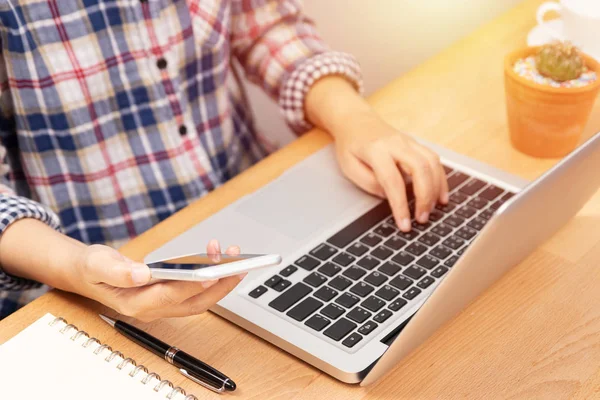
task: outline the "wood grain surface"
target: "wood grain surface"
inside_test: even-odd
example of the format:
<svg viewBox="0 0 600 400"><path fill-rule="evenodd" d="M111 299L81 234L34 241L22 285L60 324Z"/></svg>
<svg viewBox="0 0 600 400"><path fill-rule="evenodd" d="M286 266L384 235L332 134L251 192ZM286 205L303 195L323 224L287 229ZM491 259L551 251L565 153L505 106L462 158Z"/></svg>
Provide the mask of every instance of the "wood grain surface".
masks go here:
<svg viewBox="0 0 600 400"><path fill-rule="evenodd" d="M383 380L367 388L340 383L288 354L211 313L189 318L164 320L149 324L137 324L160 338L183 348L231 376L240 388L226 398L255 399L544 399L600 399L600 203L599 192L579 214L559 233L506 275L451 322L441 329ZM554 164L557 160L538 160L519 153L509 144L504 102L503 59L505 54L526 44L526 35L535 23L535 10L542 0L528 0L375 93L369 100L385 119L396 127L525 178L534 179ZM277 176L287 168L330 142L326 134L314 130L123 247L124 254L139 259L157 247L243 195L252 192ZM103 323L95 314L106 310L96 303L72 294L53 291L0 322L0 343L4 342L47 312L62 316L170 380L203 399L214 399L218 396L183 378L175 368L124 338ZM600 102L596 102L585 136L600 130Z"/></svg>

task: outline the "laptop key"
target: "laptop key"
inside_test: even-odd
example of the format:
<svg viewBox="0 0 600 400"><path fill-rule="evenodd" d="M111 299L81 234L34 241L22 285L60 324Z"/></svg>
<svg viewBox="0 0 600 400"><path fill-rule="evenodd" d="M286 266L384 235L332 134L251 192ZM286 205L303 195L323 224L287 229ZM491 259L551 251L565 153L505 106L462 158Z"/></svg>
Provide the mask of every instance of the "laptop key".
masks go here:
<svg viewBox="0 0 600 400"><path fill-rule="evenodd" d="M432 269L434 267L439 264L439 260L436 258L428 254L426 254L416 262L419 265L428 269Z"/></svg>
<svg viewBox="0 0 600 400"><path fill-rule="evenodd" d="M508 192L502 196L501 200L505 202L514 197L515 193Z"/></svg>
<svg viewBox="0 0 600 400"><path fill-rule="evenodd" d="M459 190L462 193L470 196L473 195L485 186L486 186L486 183L482 181L475 178L471 178L466 184L462 186Z"/></svg>
<svg viewBox="0 0 600 400"><path fill-rule="evenodd" d="M454 250L456 250L460 248L464 245L465 241L462 239L458 237L454 236L449 236L442 244Z"/></svg>
<svg viewBox="0 0 600 400"><path fill-rule="evenodd" d="M365 282L369 283L375 286L379 286L383 284L387 279L387 277L381 273L379 272L373 272L365 278Z"/></svg>
<svg viewBox="0 0 600 400"><path fill-rule="evenodd" d="M487 222L487 220L479 217L476 217L467 224L470 227L474 229L479 231L479 230L483 229L483 228Z"/></svg>
<svg viewBox="0 0 600 400"><path fill-rule="evenodd" d="M264 284L269 287L272 288L279 283L282 279L280 276L276 275L274 275L266 281L265 282Z"/></svg>
<svg viewBox="0 0 600 400"><path fill-rule="evenodd" d="M369 249L368 247L360 243L354 243L354 244L347 248L347 251L355 256L359 257L366 253Z"/></svg>
<svg viewBox="0 0 600 400"><path fill-rule="evenodd" d="M413 299L421 293L421 290L413 286L413 287L403 294L403 297L409 300L411 300Z"/></svg>
<svg viewBox="0 0 600 400"><path fill-rule="evenodd" d="M359 282L353 286L349 291L361 297L365 297L369 294L374 290L374 287L363 282Z"/></svg>
<svg viewBox="0 0 600 400"><path fill-rule="evenodd" d="M346 253L341 253L337 255L333 258L334 262L344 267L348 266L349 265L355 261L356 259L355 257Z"/></svg>
<svg viewBox="0 0 600 400"><path fill-rule="evenodd" d="M327 278L315 272L312 273L302 280L315 288L320 286L327 281Z"/></svg>
<svg viewBox="0 0 600 400"><path fill-rule="evenodd" d="M407 304L407 301L399 298L392 302L388 307L389 309L393 311L397 311Z"/></svg>
<svg viewBox="0 0 600 400"><path fill-rule="evenodd" d="M435 280L429 276L427 276L417 283L417 286L423 289L425 289L435 282Z"/></svg>
<svg viewBox="0 0 600 400"><path fill-rule="evenodd" d="M332 288L339 290L344 290L353 283L348 279L341 276L337 276L330 281L329 284Z"/></svg>
<svg viewBox="0 0 600 400"><path fill-rule="evenodd" d="M355 345L362 340L363 336L355 332L348 336L342 343L345 347L351 348Z"/></svg>
<svg viewBox="0 0 600 400"><path fill-rule="evenodd" d="M324 335L336 341L339 341L347 335L357 327L356 324L344 318L337 321L323 332Z"/></svg>
<svg viewBox="0 0 600 400"><path fill-rule="evenodd" d="M396 230L393 226L385 224L382 224L374 230L374 233L385 238L388 237L393 234Z"/></svg>
<svg viewBox="0 0 600 400"><path fill-rule="evenodd" d="M385 242L384 241L384 245L392 249L397 251L398 250L405 246L407 242L397 236L393 236Z"/></svg>
<svg viewBox="0 0 600 400"><path fill-rule="evenodd" d="M422 268L416 266L412 266L403 271L403 274L413 279L417 280L419 279L427 273L427 271Z"/></svg>
<svg viewBox="0 0 600 400"><path fill-rule="evenodd" d="M457 215L466 219L468 219L474 216L477 212L477 210L471 207L467 206L464 206L459 209L456 212Z"/></svg>
<svg viewBox="0 0 600 400"><path fill-rule="evenodd" d="M354 280L358 280L359 279L367 273L365 270L356 266L352 266L344 271L343 275L350 278Z"/></svg>
<svg viewBox="0 0 600 400"><path fill-rule="evenodd" d="M369 321L359 328L358 331L361 334L366 336L367 335L377 328L378 325L374 322L373 321Z"/></svg>
<svg viewBox="0 0 600 400"><path fill-rule="evenodd" d="M402 251L397 254L391 259L392 261L403 266L405 266L409 264L416 258L409 254L404 251Z"/></svg>
<svg viewBox="0 0 600 400"><path fill-rule="evenodd" d="M399 275L390 281L390 285L391 285L401 290L406 290L413 282L413 281L401 275Z"/></svg>
<svg viewBox="0 0 600 400"><path fill-rule="evenodd" d="M291 282L287 280L283 279L279 282L279 283L274 286L273 287L274 290L278 292L281 292L286 289L291 285Z"/></svg>
<svg viewBox="0 0 600 400"><path fill-rule="evenodd" d="M319 261L309 256L303 256L298 260L294 263L298 266L308 271L311 271L319 265L320 263Z"/></svg>
<svg viewBox="0 0 600 400"><path fill-rule="evenodd" d="M375 312L382 308L385 304L386 303L382 300L374 296L371 296L365 300L361 303L361 306L371 311Z"/></svg>
<svg viewBox="0 0 600 400"><path fill-rule="evenodd" d="M477 236L477 232L476 230L472 228L467 226L464 226L454 233L456 234L456 235L466 240L468 240L472 239L476 234Z"/></svg>
<svg viewBox="0 0 600 400"><path fill-rule="evenodd" d="M323 286L314 293L314 296L319 299L324 301L327 302L334 298L334 297L338 295L338 292L328 286Z"/></svg>
<svg viewBox="0 0 600 400"><path fill-rule="evenodd" d="M453 172L453 169L447 166L443 166L445 172L447 176Z"/></svg>
<svg viewBox="0 0 600 400"><path fill-rule="evenodd" d="M444 220L444 223L455 228L457 228L465 222L466 221L462 218L452 215L451 215Z"/></svg>
<svg viewBox="0 0 600 400"><path fill-rule="evenodd" d="M302 321L312 314L323 305L323 303L311 297L309 297L299 303L290 310L286 315L287 315L297 321Z"/></svg>
<svg viewBox="0 0 600 400"><path fill-rule="evenodd" d="M419 236L419 232L414 230L410 230L412 231L406 232L399 231L397 234L397 236L407 241L410 241Z"/></svg>
<svg viewBox="0 0 600 400"><path fill-rule="evenodd" d="M504 190L495 186L491 185L481 192L479 196L489 201L491 201L495 200L498 196L504 192Z"/></svg>
<svg viewBox="0 0 600 400"><path fill-rule="evenodd" d="M269 306L281 312L285 311L293 305L295 304L311 292L312 290L310 287L300 282L298 282L269 303Z"/></svg>
<svg viewBox="0 0 600 400"><path fill-rule="evenodd" d="M343 269L341 267L330 262L327 262L318 269L317 271L329 277L331 277L335 275Z"/></svg>
<svg viewBox="0 0 600 400"><path fill-rule="evenodd" d="M347 318L354 321L358 323L361 323L368 319L372 314L364 309L360 307L357 307L352 310L346 315Z"/></svg>
<svg viewBox="0 0 600 400"><path fill-rule="evenodd" d="M438 236L432 233L427 232L423 234L423 235L419 237L418 241L427 245L428 246L434 246L441 238Z"/></svg>
<svg viewBox="0 0 600 400"><path fill-rule="evenodd" d="M448 204L444 205L440 204L436 205L436 209L445 213L449 213L455 209L456 205L452 204L454 203L449 202Z"/></svg>
<svg viewBox="0 0 600 400"><path fill-rule="evenodd" d="M343 248L365 233L378 223L391 214L391 210L388 202L382 201L381 203L354 221L327 240L327 242L339 248Z"/></svg>
<svg viewBox="0 0 600 400"><path fill-rule="evenodd" d="M332 319L336 319L342 315L346 311L343 308L335 304L329 304L321 310L320 313L327 317L331 318Z"/></svg>
<svg viewBox="0 0 600 400"><path fill-rule="evenodd" d="M494 212L494 211L488 208L479 214L479 217L483 219L488 220L493 216Z"/></svg>
<svg viewBox="0 0 600 400"><path fill-rule="evenodd" d="M453 190L464 182L468 179L467 175L457 171L455 173L450 176L447 180L449 189L449 192Z"/></svg>
<svg viewBox="0 0 600 400"><path fill-rule="evenodd" d="M442 260L446 259L451 253L451 250L442 245L439 245L435 247L428 253L435 257Z"/></svg>
<svg viewBox="0 0 600 400"><path fill-rule="evenodd" d="M337 249L326 244L321 244L310 252L311 255L322 261L324 261L332 257L333 255L337 253Z"/></svg>
<svg viewBox="0 0 600 400"><path fill-rule="evenodd" d="M260 297L260 296L268 291L269 290L265 287L261 285L262 286L259 286L250 292L249 291L249 296L255 299Z"/></svg>
<svg viewBox="0 0 600 400"><path fill-rule="evenodd" d="M385 260L393 254L393 251L385 247L381 246L380 246L376 248L369 254L381 260Z"/></svg>
<svg viewBox="0 0 600 400"><path fill-rule="evenodd" d="M413 229L415 229L419 231L424 231L428 229L431 225L431 223L429 222L424 223L426 224L422 224L418 222L415 220L413 220L411 225Z"/></svg>
<svg viewBox="0 0 600 400"><path fill-rule="evenodd" d="M386 262L381 266L377 270L389 276L393 276L401 270L401 267L394 263L390 262Z"/></svg>
<svg viewBox="0 0 600 400"><path fill-rule="evenodd" d="M431 228L431 232L443 237L446 236L452 232L452 228L449 226L442 223L441 223Z"/></svg>
<svg viewBox="0 0 600 400"><path fill-rule="evenodd" d="M317 331L320 331L328 325L329 325L331 321L318 314L317 314L309 318L305 323L305 325Z"/></svg>
<svg viewBox="0 0 600 400"><path fill-rule="evenodd" d="M386 321L389 317L393 315L389 310L385 309L383 310L382 310L372 319L375 321L379 323L382 323Z"/></svg>
<svg viewBox="0 0 600 400"><path fill-rule="evenodd" d="M360 241L368 246L372 247L377 245L378 244L382 241L382 238L372 233L367 234L367 235L360 239Z"/></svg>
<svg viewBox="0 0 600 400"><path fill-rule="evenodd" d="M388 285L385 285L376 292L375 295L388 301L391 300L397 296L398 296L399 292L399 291Z"/></svg>
<svg viewBox="0 0 600 400"><path fill-rule="evenodd" d="M432 274L431 275L437 278L439 278L445 274L448 270L448 269L442 266L440 266L430 273Z"/></svg>
<svg viewBox="0 0 600 400"><path fill-rule="evenodd" d="M292 265L291 265L287 267L280 272L280 275L284 277L288 277L298 270L298 268Z"/></svg>
<svg viewBox="0 0 600 400"><path fill-rule="evenodd" d="M489 202L481 197L476 197L467 203L469 206L477 209L480 210L486 207L488 203Z"/></svg>
<svg viewBox="0 0 600 400"><path fill-rule="evenodd" d="M429 221L433 222L437 222L438 221L444 217L444 214L438 210L434 209L430 214L429 217Z"/></svg>
<svg viewBox="0 0 600 400"><path fill-rule="evenodd" d="M444 265L448 267L452 267L456 262L458 260L458 256L453 256L444 262Z"/></svg>
<svg viewBox="0 0 600 400"><path fill-rule="evenodd" d="M450 201L456 204L461 204L467 200L468 198L469 197L459 192L454 192L456 193L451 194L449 198Z"/></svg>
<svg viewBox="0 0 600 400"><path fill-rule="evenodd" d="M357 266L358 265L368 270L371 270L381 263L380 262L380 261L375 258L368 255L366 256L365 256L357 262Z"/></svg>
<svg viewBox="0 0 600 400"><path fill-rule="evenodd" d="M347 308L349 308L353 306L360 300L358 297L346 292L347 293L344 293L335 300L335 302Z"/></svg>
<svg viewBox="0 0 600 400"><path fill-rule="evenodd" d="M422 244L417 242L412 242L406 249L406 251L415 255L418 256L422 255L423 253L427 251L427 247Z"/></svg>

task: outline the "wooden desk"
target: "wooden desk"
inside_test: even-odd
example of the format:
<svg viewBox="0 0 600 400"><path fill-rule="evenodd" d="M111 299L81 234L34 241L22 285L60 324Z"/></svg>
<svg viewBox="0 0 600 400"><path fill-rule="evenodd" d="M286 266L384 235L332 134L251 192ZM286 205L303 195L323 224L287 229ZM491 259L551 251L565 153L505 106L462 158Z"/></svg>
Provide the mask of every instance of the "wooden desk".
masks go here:
<svg viewBox="0 0 600 400"><path fill-rule="evenodd" d="M547 398L551 399L600 398L600 269L596 267L600 256L600 196L599 192L573 221L546 244L513 270L397 367L386 379L369 388L343 384L211 313L191 318L158 321L145 327L166 341L175 343L231 375L240 388L232 397L263 399L368 399ZM393 82L370 98L373 105L394 126L528 179L535 178L556 162L529 158L513 150L508 141L505 112L502 71L503 56L512 49L524 45L527 32L534 24L535 10L542 0L530 0L523 3L414 70ZM140 259L150 251L236 199L273 179L285 169L328 143L328 136L315 130L122 248L127 255ZM0 323L0 342L4 342L47 311L62 316L148 366L155 371L204 399L217 396L184 379L172 367L115 333L95 316L102 306L71 294L51 292ZM588 136L600 128L600 102L585 132Z"/></svg>

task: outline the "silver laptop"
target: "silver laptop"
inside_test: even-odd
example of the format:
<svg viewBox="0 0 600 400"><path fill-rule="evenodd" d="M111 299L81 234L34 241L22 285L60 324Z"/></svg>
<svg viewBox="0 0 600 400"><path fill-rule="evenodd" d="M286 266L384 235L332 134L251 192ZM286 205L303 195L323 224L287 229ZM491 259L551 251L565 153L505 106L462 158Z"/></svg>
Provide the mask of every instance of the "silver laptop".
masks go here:
<svg viewBox="0 0 600 400"><path fill-rule="evenodd" d="M250 273L235 291L222 300L213 311L342 381L367 385L383 376L442 325L458 313L505 272L518 263L574 216L600 186L600 137L598 133L537 180L531 183L432 144L424 143L440 155L447 171L451 193L449 206L438 206L425 226L414 222L410 233L402 233L394 225L388 204L361 191L343 177L336 163L333 148L329 146L307 158L261 189L240 199L147 256L147 262L197 251L212 238L217 237L226 245L239 244L245 253L277 253L282 255L284 265Z"/></svg>

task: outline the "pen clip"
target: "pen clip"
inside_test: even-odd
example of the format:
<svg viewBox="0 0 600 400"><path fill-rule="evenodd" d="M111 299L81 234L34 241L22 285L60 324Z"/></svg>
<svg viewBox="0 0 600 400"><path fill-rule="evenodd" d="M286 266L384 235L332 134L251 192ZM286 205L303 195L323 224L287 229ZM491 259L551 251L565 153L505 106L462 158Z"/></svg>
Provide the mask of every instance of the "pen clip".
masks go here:
<svg viewBox="0 0 600 400"><path fill-rule="evenodd" d="M204 387L217 393L221 393L224 392L225 388L225 383L219 388L214 387L202 381L188 373L185 369L179 369L180 373L182 374L189 379Z"/></svg>

